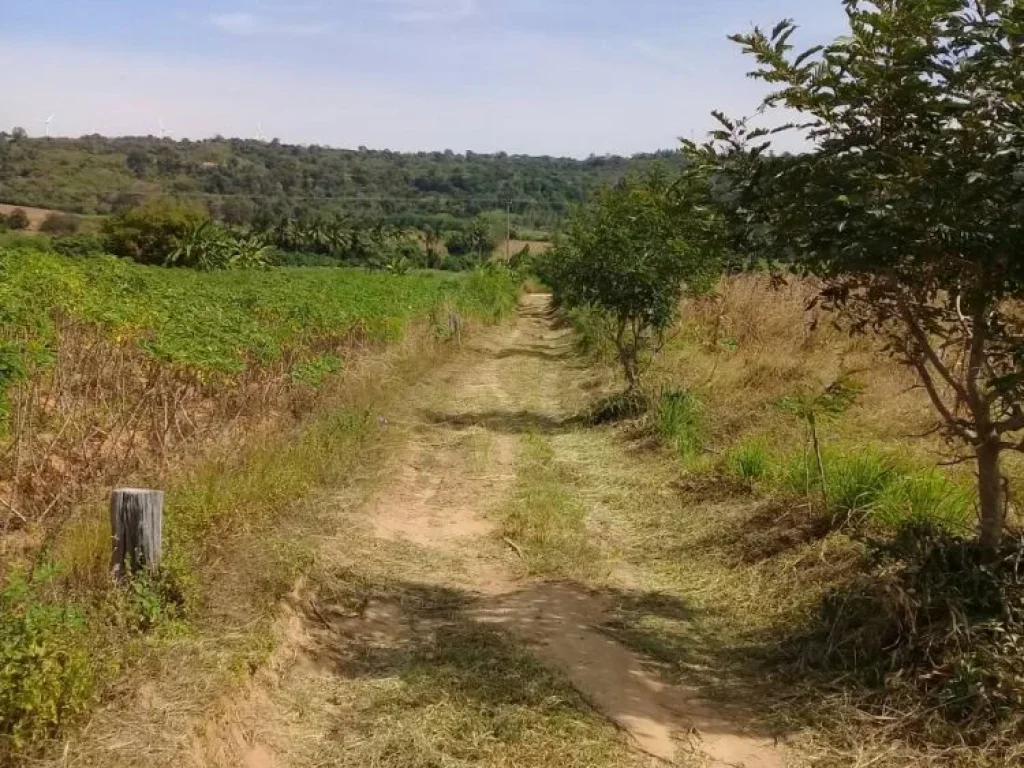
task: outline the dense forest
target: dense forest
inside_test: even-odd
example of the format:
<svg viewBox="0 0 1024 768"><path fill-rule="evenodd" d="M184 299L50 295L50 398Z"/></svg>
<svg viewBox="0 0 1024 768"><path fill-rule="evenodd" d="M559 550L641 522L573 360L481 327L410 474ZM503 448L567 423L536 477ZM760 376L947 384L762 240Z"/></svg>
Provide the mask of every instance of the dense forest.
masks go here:
<svg viewBox="0 0 1024 768"><path fill-rule="evenodd" d="M59 209L82 214L106 214L137 205L142 198L163 195L202 201L217 219L244 226L260 219L275 220L314 212L371 218L402 226L415 226L449 217L463 219L511 205L518 226L545 229L561 218L571 205L586 200L601 185L657 162L676 164L680 153L669 151L627 158L615 156L578 159L444 152L403 153L379 150L284 145L280 142L217 138L199 141L149 137L30 138L19 128L0 134L0 200L20 205Z"/></svg>

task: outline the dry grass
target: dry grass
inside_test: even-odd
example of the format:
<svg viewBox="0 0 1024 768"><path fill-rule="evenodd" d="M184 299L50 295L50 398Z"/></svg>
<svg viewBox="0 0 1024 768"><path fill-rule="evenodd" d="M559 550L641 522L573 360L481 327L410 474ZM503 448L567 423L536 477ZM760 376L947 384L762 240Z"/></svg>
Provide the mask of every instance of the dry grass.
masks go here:
<svg viewBox="0 0 1024 768"><path fill-rule="evenodd" d="M588 490L588 519L609 540L603 551L622 553L626 577L686 608L667 613L653 605L624 605L611 632L664 665L667 673L703 687L724 699L755 696L774 723L815 766L986 766L1021 764L1022 757L995 733L991 747L952 746L913 726L928 714L908 699L900 699L900 708L878 709L878 697L851 682L791 666L794 639L816 622L822 599L868 571L863 534L848 518L822 514L818 501L785 491L771 474L807 449L806 425L779 405L784 398L821 392L841 378L854 379L861 387L851 408L821 424L822 440L834 456L892 456L901 466L946 477L954 489L971 486L970 467L934 469L950 450L935 438L921 438L935 422L932 407L911 376L864 337L851 337L822 312L805 310L815 286L797 281L776 288L766 276L745 275L724 280L714 297L685 305L680 330L650 373L648 383L655 391L680 387L698 394L708 429L703 457L685 460L655 450L630 427L621 427L619 437L634 447L625 461L619 445L599 439L600 432L577 434L572 467ZM1020 476L1019 462L1006 462L1011 475ZM736 469L742 452L747 468Z"/></svg>
<svg viewBox="0 0 1024 768"><path fill-rule="evenodd" d="M516 480L511 497L500 513L501 530L506 540L515 546L528 575L556 576L577 578L593 575L601 560L599 549L591 539L587 527L587 509L577 491L578 480L572 468L558 458L549 440L536 435L527 435L521 440L516 469Z"/></svg>
<svg viewBox="0 0 1024 768"><path fill-rule="evenodd" d="M816 290L813 284L795 280L776 287L768 276L744 275L723 281L714 297L684 305L680 335L659 361L654 376L699 389L716 413L718 440L729 444L754 431L773 431L786 438L785 417L776 406L782 398L801 392L820 392L841 378L849 377L864 387L837 434L854 442L875 439L897 441L925 432L935 422L924 392L914 389L915 378L903 368L887 359L869 338L852 336L834 323L836 319L821 311L805 309Z"/></svg>

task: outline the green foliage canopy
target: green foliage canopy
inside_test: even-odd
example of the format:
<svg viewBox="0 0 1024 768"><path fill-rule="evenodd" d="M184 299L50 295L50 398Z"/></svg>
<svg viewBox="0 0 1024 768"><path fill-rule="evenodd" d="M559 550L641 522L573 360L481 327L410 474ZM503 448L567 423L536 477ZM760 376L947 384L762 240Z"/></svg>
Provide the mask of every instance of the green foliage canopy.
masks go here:
<svg viewBox="0 0 1024 768"><path fill-rule="evenodd" d="M891 351L917 372L941 418L941 426L951 439L969 448L979 463L983 542L995 546L1004 524L998 456L1002 450L1024 448L1017 432L1024 428L1024 325L1008 301L1024 293L1024 79L1024 7L1012 0L928 0L917 2L847 0L850 35L796 55L789 41L796 27L786 20L769 33L758 30L733 37L760 64L755 76L780 87L765 103L797 110L816 151L791 158L765 160L765 134L725 120L716 160L734 195L733 204L755 248L794 260L827 282L822 298L851 317L855 329L872 331L885 338Z"/></svg>

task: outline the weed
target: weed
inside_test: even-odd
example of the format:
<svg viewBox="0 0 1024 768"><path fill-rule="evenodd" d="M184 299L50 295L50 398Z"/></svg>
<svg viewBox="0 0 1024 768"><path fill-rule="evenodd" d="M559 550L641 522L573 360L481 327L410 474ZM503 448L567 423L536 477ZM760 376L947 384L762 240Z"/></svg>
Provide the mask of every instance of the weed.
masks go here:
<svg viewBox="0 0 1024 768"><path fill-rule="evenodd" d="M17 750L51 736L85 709L91 701L97 672L93 651L95 644L90 634L84 612L78 607L47 594L47 589L56 574L53 568L39 570L30 578L21 573L12 573L0 592L0 757L8 749Z"/></svg>
<svg viewBox="0 0 1024 768"><path fill-rule="evenodd" d="M706 423L702 405L693 393L674 389L662 391L658 401L657 426L659 435L684 459L693 458L702 451L706 434Z"/></svg>
<svg viewBox="0 0 1024 768"><path fill-rule="evenodd" d="M873 508L873 518L882 524L895 530L907 523L919 523L930 522L953 532L966 532L975 519L974 490L970 485L952 480L945 474L935 469L925 469L896 477L888 485Z"/></svg>

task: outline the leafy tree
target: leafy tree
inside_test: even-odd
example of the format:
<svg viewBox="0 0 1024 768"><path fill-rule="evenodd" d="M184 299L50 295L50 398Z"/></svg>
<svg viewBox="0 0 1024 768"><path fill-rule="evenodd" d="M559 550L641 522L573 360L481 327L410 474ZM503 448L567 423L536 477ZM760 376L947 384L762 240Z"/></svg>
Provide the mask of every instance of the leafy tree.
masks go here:
<svg viewBox="0 0 1024 768"><path fill-rule="evenodd" d="M1024 450L1024 324L1016 301L1024 294L1024 51L1024 7L1012 0L924 0L920 2L846 0L850 36L796 55L789 41L796 27L786 20L769 33L758 30L733 38L758 60L757 76L780 87L766 102L798 111L815 151L780 162L756 162L767 146L760 133L726 121L717 158L736 195L737 205L759 248L794 258L824 280L823 300L852 318L854 330L880 333L892 354L916 372L940 418L940 429L978 468L981 544L994 548L1003 533L1005 499L1000 467L1001 452Z"/></svg>
<svg viewBox="0 0 1024 768"><path fill-rule="evenodd" d="M142 178L150 166L151 162L149 153L141 148L133 148L127 154L125 160L126 166L137 178Z"/></svg>
<svg viewBox="0 0 1024 768"><path fill-rule="evenodd" d="M490 257L497 245L497 241L492 232L491 222L485 216L478 216L462 229L450 232L446 239L446 247L450 254L457 256L473 256L479 261L483 261Z"/></svg>
<svg viewBox="0 0 1024 768"><path fill-rule="evenodd" d="M102 227L106 248L110 253L146 264L163 265L181 246L181 240L195 234L209 218L207 213L201 206L186 204L163 198L153 198L136 207L112 216L105 220Z"/></svg>
<svg viewBox="0 0 1024 768"><path fill-rule="evenodd" d="M72 235L77 233L79 229L80 223L78 218L72 215L58 212L49 213L40 225L40 231L47 234L62 236Z"/></svg>
<svg viewBox="0 0 1024 768"><path fill-rule="evenodd" d="M7 219L8 226L12 230L25 230L29 228L31 222L25 210L19 208L15 208L8 214Z"/></svg>
<svg viewBox="0 0 1024 768"><path fill-rule="evenodd" d="M595 203L578 211L571 220L564 240L545 256L539 271L555 291L556 300L565 308L593 307L607 315L618 356L629 390L635 390L639 384L645 357L660 350L664 333L675 320L684 292L699 293L710 288L718 270L720 247L715 216L701 201L700 186L685 179L677 186L670 185L664 175L655 172L640 181L630 179L600 192Z"/></svg>

